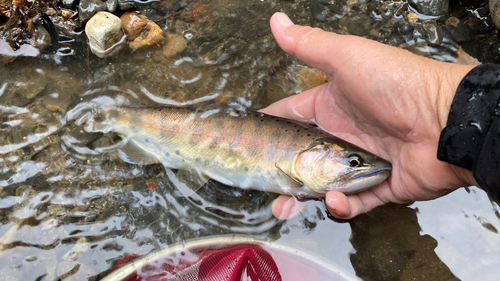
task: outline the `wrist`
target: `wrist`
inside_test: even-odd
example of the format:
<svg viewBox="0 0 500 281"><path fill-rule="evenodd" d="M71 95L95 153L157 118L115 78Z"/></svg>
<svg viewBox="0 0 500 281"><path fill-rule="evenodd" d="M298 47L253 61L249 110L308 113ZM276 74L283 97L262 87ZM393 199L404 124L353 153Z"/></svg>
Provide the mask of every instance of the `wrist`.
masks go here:
<svg viewBox="0 0 500 281"><path fill-rule="evenodd" d="M444 69L440 69L442 76L440 82L439 80L440 87L437 98L436 114L437 118L439 133L446 127L451 106L458 87L463 78L476 66L474 65L457 65L448 63L443 65ZM475 186L479 186L473 175L472 171L450 164L448 164L457 177L464 185Z"/></svg>
<svg viewBox="0 0 500 281"><path fill-rule="evenodd" d="M456 65L449 63L443 64L443 69L437 70L442 74L438 82L440 86L437 96L436 107L436 113L437 119L439 126L439 131L441 131L446 127L451 105L455 96L457 90L460 83L467 74L476 66L474 65Z"/></svg>

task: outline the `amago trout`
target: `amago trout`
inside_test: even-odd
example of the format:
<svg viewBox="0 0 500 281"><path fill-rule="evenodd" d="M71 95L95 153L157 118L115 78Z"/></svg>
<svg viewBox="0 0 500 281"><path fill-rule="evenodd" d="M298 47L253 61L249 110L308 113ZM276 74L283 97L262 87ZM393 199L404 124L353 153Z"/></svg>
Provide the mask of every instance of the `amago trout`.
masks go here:
<svg viewBox="0 0 500 281"><path fill-rule="evenodd" d="M292 195L302 198L321 198L330 190L336 190L348 194L360 191L380 183L390 175L392 165L387 161L343 140L333 136L315 127L297 122L260 113L251 113L237 117L215 111L199 112L177 107L150 108L106 107L94 110L85 127L87 131L116 132L125 140L126 144L121 150L129 160L146 164L161 162L166 168L189 170L203 178L211 178L224 184L247 189L253 189Z"/></svg>

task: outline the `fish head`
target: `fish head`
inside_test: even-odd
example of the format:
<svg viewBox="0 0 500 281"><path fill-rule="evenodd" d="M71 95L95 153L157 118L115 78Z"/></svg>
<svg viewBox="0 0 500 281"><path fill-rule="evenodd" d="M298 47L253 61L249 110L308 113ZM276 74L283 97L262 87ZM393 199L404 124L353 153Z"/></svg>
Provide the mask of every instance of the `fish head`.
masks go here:
<svg viewBox="0 0 500 281"><path fill-rule="evenodd" d="M113 126L114 125L119 114L118 109L114 107L93 107L88 118L84 127L85 131L90 132L102 132L106 133L112 130Z"/></svg>
<svg viewBox="0 0 500 281"><path fill-rule="evenodd" d="M293 174L316 192L324 194L328 191L333 190L340 191L347 194L355 193L381 183L390 175L392 168L392 164L385 160L352 144L336 138L328 138L315 141L309 148L303 151L296 157L293 169Z"/></svg>

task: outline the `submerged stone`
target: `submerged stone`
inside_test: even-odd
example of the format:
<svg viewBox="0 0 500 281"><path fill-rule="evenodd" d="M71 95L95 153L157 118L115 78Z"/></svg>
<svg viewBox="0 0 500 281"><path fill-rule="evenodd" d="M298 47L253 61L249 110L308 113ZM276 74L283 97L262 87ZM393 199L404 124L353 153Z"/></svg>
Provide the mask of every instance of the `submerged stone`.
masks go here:
<svg viewBox="0 0 500 281"><path fill-rule="evenodd" d="M351 34L359 36L364 36L370 33L371 30L373 25L373 21L370 16L360 13L356 13L350 17L347 26L348 29Z"/></svg>
<svg viewBox="0 0 500 281"><path fill-rule="evenodd" d="M82 23L89 19L92 15L100 11L106 11L107 9L107 5L100 0L80 0L80 4L78 6L79 18Z"/></svg>
<svg viewBox="0 0 500 281"><path fill-rule="evenodd" d="M123 27L128 37L127 39L130 40L134 40L139 34L146 26L148 22L147 21L147 20L142 17L138 14L134 12L130 12L123 14L120 18L123 25Z"/></svg>
<svg viewBox="0 0 500 281"><path fill-rule="evenodd" d="M163 31L157 24L150 20L144 17L147 23L146 25L134 40L129 43L129 47L134 50L139 49L157 44L163 43L164 39L163 35Z"/></svg>
<svg viewBox="0 0 500 281"><path fill-rule="evenodd" d="M89 20L86 26L85 31L89 40L90 49L97 57L103 58L117 53L122 50L126 43L126 36L122 29L122 22L119 18L108 12L99 12Z"/></svg>
<svg viewBox="0 0 500 281"><path fill-rule="evenodd" d="M165 57L172 57L177 55L181 53L185 50L187 46L187 42L185 38L183 36L175 34L168 34L166 43L163 49L163 53Z"/></svg>
<svg viewBox="0 0 500 281"><path fill-rule="evenodd" d="M489 3L489 7L491 18L497 30L500 30L500 0L490 0Z"/></svg>
<svg viewBox="0 0 500 281"><path fill-rule="evenodd" d="M423 15L431 16L436 17L446 16L448 14L449 2L448 0L409 0L408 3L419 13Z"/></svg>

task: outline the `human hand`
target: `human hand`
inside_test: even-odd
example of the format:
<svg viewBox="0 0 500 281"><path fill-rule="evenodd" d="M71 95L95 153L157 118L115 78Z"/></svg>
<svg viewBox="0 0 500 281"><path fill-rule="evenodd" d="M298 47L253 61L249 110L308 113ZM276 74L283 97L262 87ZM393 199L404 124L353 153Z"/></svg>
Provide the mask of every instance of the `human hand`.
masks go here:
<svg viewBox="0 0 500 281"><path fill-rule="evenodd" d="M318 124L321 128L392 162L393 168L391 176L384 182L370 189L348 196L336 191L327 192L325 200L326 207L333 216L344 219L351 218L389 202L406 203L410 201L434 199L463 186L476 185L471 172L437 160L437 150L440 133L445 126L455 92L461 80L473 67L440 62L412 54L407 51L359 37L329 33L316 28L294 25L284 13L275 13L271 19L271 28L276 40L283 50L311 66L334 77L330 82L302 93L279 101L262 110L268 114ZM273 214L280 219L286 219L296 214L298 201L282 194L273 204Z"/></svg>

